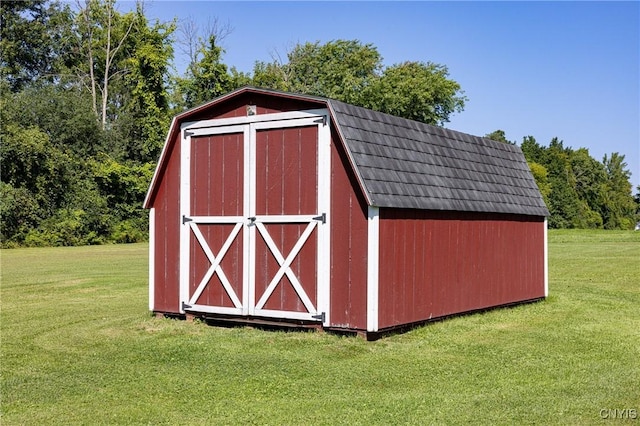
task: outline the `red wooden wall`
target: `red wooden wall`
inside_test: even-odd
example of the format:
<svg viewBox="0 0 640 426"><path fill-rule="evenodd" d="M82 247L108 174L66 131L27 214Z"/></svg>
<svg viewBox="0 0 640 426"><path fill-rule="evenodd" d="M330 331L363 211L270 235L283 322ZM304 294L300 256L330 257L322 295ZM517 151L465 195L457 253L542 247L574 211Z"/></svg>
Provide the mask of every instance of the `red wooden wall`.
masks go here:
<svg viewBox="0 0 640 426"><path fill-rule="evenodd" d="M297 99L281 98L277 98L263 94L251 93L245 93L228 100L224 100L216 105L206 106L189 113L188 121L194 121L218 118L242 117L247 115L247 105L256 105L256 114L260 115L264 114L320 108L327 106L323 103L305 102Z"/></svg>
<svg viewBox="0 0 640 426"><path fill-rule="evenodd" d="M510 215L389 209L381 209L380 216L379 313L379 329L416 322L458 313L544 297L544 218Z"/></svg>
<svg viewBox="0 0 640 426"><path fill-rule="evenodd" d="M367 212L368 208L360 190L359 185L348 161L347 156L336 133L332 131L331 158L331 213L330 217L331 235L331 260L330 321L333 327L365 330L367 323L366 319L367 273Z"/></svg>
<svg viewBox="0 0 640 426"><path fill-rule="evenodd" d="M180 164L180 158L179 143L169 146L168 160L162 174L161 181L152 204L155 209L154 278L154 311L174 313L179 312L179 234L180 212L179 206ZM179 135L175 136L179 140Z"/></svg>

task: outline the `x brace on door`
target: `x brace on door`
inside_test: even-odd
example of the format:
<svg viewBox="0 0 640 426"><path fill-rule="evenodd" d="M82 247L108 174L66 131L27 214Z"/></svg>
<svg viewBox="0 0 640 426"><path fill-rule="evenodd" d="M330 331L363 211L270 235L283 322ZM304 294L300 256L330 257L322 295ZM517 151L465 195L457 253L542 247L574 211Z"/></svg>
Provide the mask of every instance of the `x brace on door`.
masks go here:
<svg viewBox="0 0 640 426"><path fill-rule="evenodd" d="M330 238L327 214L330 210L330 128L327 109L321 109L216 119L183 124L181 137L180 184L180 215L183 219L180 237L180 298L183 312L188 311L233 315L272 317L329 322L329 277L326 272L329 267ZM261 214L257 202L257 169L259 161L264 160L255 153L265 145L257 145L258 131L262 137L269 132L282 137L282 128L316 129L312 140L308 132L300 144L318 143L311 150L316 152L317 176L313 186L317 197L314 208L306 214ZM201 200L207 200L206 185L221 186L222 182L199 177L199 170L207 170L207 160L198 162L198 169L193 169L191 156L196 144L213 134L222 142L221 134L243 139L237 145L241 151L230 156L240 162L236 170L240 170L238 193L241 207L229 216L220 213L209 216L192 215L192 188L200 188ZM264 241L263 249L276 260L277 270L272 277L264 277L268 282L256 283L256 238ZM278 239L271 235L270 225L297 225L300 232L293 247L288 253L276 243ZM294 291L289 294L298 298L301 304L294 310L268 307L278 305L274 298L287 279ZM310 259L306 253L314 253L315 270L319 273L311 283L297 271L295 262L304 256L304 263ZM197 277L192 276L191 250L196 246L204 253L205 264L198 265L205 274ZM208 241L210 237L205 225L224 225L225 233L216 233L215 241ZM216 294L218 298L222 291L229 297L223 305L209 301L207 295ZM303 249L312 242L317 245L313 251ZM218 291L211 293L208 285L218 285ZM232 281L239 270L242 282ZM240 256L233 247L236 242L241 249ZM239 268L233 273L228 268ZM208 182L200 186L193 185Z"/></svg>
<svg viewBox="0 0 640 426"><path fill-rule="evenodd" d="M225 255L242 228L243 223L238 221L239 218L229 218L234 220L212 220L208 218L185 218L184 222L189 224L190 228L210 263L210 266L190 298L186 307L192 307L197 301L214 274L217 274L227 294L236 308L242 309L242 303L220 265ZM286 258L282 254L263 223L283 223L283 217L279 216L259 218L249 218L249 226L255 225L280 267L268 285L264 293L255 306L255 310L261 310L277 287L284 275L288 277L293 287L309 313L315 313L316 309L300 282L290 267L293 262L319 222L327 216L323 215L315 217L297 216L284 221L286 223L309 223ZM197 223L235 223L234 227L227 237L218 254L214 254L200 229Z"/></svg>
<svg viewBox="0 0 640 426"><path fill-rule="evenodd" d="M316 309L300 283L298 279L290 268L291 264L313 231L316 226L317 222L312 220L307 226L287 257L285 259L270 235L264 224L260 222L255 223L257 229L280 266L278 271L268 285L264 293L256 304L255 309L258 310L262 309L284 275L288 277L293 287L303 303L308 312L315 313Z"/></svg>
<svg viewBox="0 0 640 426"><path fill-rule="evenodd" d="M236 294L220 265L220 263L235 239L242 227L242 223L236 223L236 224L217 255L214 255L198 226L196 222L189 222L189 226L203 250L206 256L211 264L189 301L190 305L195 304L209 282L214 273L216 272L225 290L236 308L242 308L242 303Z"/></svg>

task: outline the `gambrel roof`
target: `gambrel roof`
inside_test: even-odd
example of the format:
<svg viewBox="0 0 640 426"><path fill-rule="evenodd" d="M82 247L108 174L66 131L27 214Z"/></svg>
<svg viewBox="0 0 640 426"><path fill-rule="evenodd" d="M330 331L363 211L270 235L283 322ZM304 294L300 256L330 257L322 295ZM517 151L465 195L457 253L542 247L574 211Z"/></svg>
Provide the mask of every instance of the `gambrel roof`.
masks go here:
<svg viewBox="0 0 640 426"><path fill-rule="evenodd" d="M173 120L167 143L171 143L173 133L179 131L180 123L196 116L210 107L246 94L257 94L323 105L329 109L332 122L344 145L367 202L378 207L518 214L537 216L549 216L548 211L522 152L519 147L383 113L325 98L250 87L244 87L179 115ZM156 180L155 175L145 204L148 208ZM160 160L161 167L167 150L166 145Z"/></svg>
<svg viewBox="0 0 640 426"><path fill-rule="evenodd" d="M337 128L351 156L358 175L372 205L383 207L523 214L537 216L545 216L549 214L522 152L519 147L374 111L333 100L328 100Z"/></svg>

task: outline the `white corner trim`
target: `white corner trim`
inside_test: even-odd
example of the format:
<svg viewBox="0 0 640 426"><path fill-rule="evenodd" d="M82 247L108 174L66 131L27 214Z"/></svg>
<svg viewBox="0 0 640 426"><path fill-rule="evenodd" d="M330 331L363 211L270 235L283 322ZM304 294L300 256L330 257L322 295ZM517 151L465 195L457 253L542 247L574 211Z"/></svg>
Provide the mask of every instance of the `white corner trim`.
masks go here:
<svg viewBox="0 0 640 426"><path fill-rule="evenodd" d="M155 207L151 207L149 211L149 280L149 310L153 312L155 305L154 295L155 293L155 245Z"/></svg>
<svg viewBox="0 0 640 426"><path fill-rule="evenodd" d="M548 289L549 276L548 275L548 222L546 217L544 223L544 298L548 297L549 290Z"/></svg>
<svg viewBox="0 0 640 426"><path fill-rule="evenodd" d="M379 283L379 207L369 206L368 211L367 262L367 331L372 332L378 331L378 325Z"/></svg>

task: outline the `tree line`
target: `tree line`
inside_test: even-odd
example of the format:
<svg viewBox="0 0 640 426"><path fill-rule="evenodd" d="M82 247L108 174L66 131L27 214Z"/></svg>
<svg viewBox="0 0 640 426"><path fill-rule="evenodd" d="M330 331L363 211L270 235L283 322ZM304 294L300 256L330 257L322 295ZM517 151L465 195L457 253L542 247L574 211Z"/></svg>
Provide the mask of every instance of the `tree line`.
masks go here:
<svg viewBox="0 0 640 426"><path fill-rule="evenodd" d="M631 176L624 155L615 152L606 156L600 161L594 159L586 148L574 149L570 147L565 147L563 141L554 137L547 146L540 145L533 136L525 136L520 145L522 150L550 213L548 223L551 228L633 229L640 216L640 187L637 188L637 195L632 196ZM507 140L503 131L497 130L485 136L506 143L516 144Z"/></svg>
<svg viewBox="0 0 640 426"><path fill-rule="evenodd" d="M140 1L132 11L120 12L114 0L79 0L75 5L46 0L1 2L0 75L1 126L0 131L0 243L3 247L116 243L142 241L147 238L147 215L141 206L173 115L240 87L250 85L327 97L435 125L444 125L453 113L463 112L466 98L459 84L449 77L447 66L430 62L405 62L385 67L376 46L355 40L337 40L326 43L300 43L291 49L284 60L256 61L251 73L244 73L223 63L221 41L230 28L216 25L201 30L192 22L150 22ZM631 198L630 176L623 156L615 153L598 163L583 149L573 150L554 139L548 148L538 145L533 138L526 138L521 145L552 214L548 223L553 227L600 227L625 230L634 224L640 200ZM189 65L181 76L172 69L175 47L182 48L189 56ZM494 132L493 138L504 139L504 133Z"/></svg>

